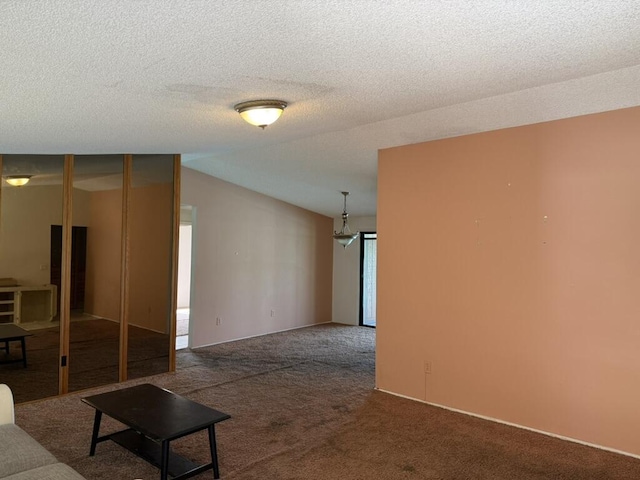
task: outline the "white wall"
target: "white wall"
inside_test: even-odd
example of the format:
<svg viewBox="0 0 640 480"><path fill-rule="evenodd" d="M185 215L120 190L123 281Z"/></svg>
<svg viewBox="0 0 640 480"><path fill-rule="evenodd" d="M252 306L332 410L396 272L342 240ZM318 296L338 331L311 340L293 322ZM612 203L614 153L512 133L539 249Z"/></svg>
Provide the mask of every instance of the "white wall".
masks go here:
<svg viewBox="0 0 640 480"><path fill-rule="evenodd" d="M333 322L351 325L359 325L360 279L360 257L361 241L360 237L345 249L334 240L333 255L333 303L332 316ZM376 217L353 217L349 216L349 226L352 231L359 231L376 232ZM342 217L334 219L334 231L340 231L342 224Z"/></svg>
<svg viewBox="0 0 640 480"><path fill-rule="evenodd" d="M193 232L192 291L190 313L192 347L196 347L331 321L332 243L332 219L245 189L193 170L182 167L181 200L197 209Z"/></svg>
<svg viewBox="0 0 640 480"><path fill-rule="evenodd" d="M179 240L179 251L178 274L177 296L178 308L189 308L190 304L191 280L192 235L192 225L180 225Z"/></svg>

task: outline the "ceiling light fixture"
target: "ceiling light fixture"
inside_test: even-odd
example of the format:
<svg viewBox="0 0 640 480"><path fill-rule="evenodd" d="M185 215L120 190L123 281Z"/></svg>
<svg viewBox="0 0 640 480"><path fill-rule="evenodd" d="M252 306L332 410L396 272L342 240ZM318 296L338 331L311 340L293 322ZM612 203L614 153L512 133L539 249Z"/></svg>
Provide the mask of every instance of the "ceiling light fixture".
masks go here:
<svg viewBox="0 0 640 480"><path fill-rule="evenodd" d="M341 192L344 197L344 207L342 215L342 229L338 232L334 231L333 238L339 242L345 249L359 236L359 232L352 233L348 225L348 215L346 207L346 199L350 192L345 192Z"/></svg>
<svg viewBox="0 0 640 480"><path fill-rule="evenodd" d="M234 108L246 122L252 125L257 126L263 129L267 126L275 122L281 115L283 111L287 106L286 102L279 100L256 100L254 101L243 102L234 106Z"/></svg>
<svg viewBox="0 0 640 480"><path fill-rule="evenodd" d="M9 176L5 176L5 181L10 185L18 187L26 185L29 181L32 176L33 175L11 175Z"/></svg>

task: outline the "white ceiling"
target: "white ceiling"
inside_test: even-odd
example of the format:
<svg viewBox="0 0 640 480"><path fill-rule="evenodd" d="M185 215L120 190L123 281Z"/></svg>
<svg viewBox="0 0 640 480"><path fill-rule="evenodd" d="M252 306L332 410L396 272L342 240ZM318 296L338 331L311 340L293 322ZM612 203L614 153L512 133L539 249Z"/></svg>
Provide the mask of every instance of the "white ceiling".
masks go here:
<svg viewBox="0 0 640 480"><path fill-rule="evenodd" d="M341 190L351 191L348 205L351 215L375 215L377 150L382 148L626 107L640 105L640 2L636 0L393 0L118 0L0 1L0 152L5 153L182 153L184 165L328 216L338 216L342 208ZM263 131L244 123L232 108L237 102L273 97L290 103L280 120Z"/></svg>

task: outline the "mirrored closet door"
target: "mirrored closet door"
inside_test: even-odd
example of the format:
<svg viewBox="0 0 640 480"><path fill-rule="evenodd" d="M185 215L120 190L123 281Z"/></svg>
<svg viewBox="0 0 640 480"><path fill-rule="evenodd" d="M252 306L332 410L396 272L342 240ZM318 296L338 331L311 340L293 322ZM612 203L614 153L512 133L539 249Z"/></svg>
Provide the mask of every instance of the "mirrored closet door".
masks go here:
<svg viewBox="0 0 640 480"><path fill-rule="evenodd" d="M61 261L55 254L61 252L61 246L52 236L52 226L63 224L63 196L64 156L49 156L3 155L1 161L2 181L0 185L0 348L0 376L0 383L7 383L12 389L17 403L59 394L60 323L60 284L53 279L61 274ZM11 334L19 340L1 341ZM25 346L23 359L22 340Z"/></svg>
<svg viewBox="0 0 640 480"><path fill-rule="evenodd" d="M123 155L101 155L97 156L74 156L73 179L70 286L69 391L81 390L95 386L119 382L121 281L122 273L122 241Z"/></svg>
<svg viewBox="0 0 640 480"><path fill-rule="evenodd" d="M174 211L179 203L179 155L0 155L0 169L3 177L0 189L0 347L5 346L1 336L20 332L26 351L26 365L23 361L20 339L8 342L9 349L0 348L0 382L9 384L18 403L172 370L175 365L175 353L172 347L175 337L175 266L177 262L177 221Z"/></svg>
<svg viewBox="0 0 640 480"><path fill-rule="evenodd" d="M169 354L176 339L171 340L171 326L174 316L172 308L172 274L174 214L174 161L172 155L132 155L131 186L129 199L128 238L129 255L128 264L129 273L128 284L128 363L127 378L137 378L168 371L170 362Z"/></svg>

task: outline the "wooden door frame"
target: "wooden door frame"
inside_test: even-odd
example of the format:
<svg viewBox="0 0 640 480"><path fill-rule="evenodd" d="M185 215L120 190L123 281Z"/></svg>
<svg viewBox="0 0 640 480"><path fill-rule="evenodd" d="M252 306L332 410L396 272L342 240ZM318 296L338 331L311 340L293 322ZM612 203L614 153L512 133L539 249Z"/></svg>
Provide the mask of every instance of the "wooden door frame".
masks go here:
<svg viewBox="0 0 640 480"><path fill-rule="evenodd" d="M130 205L130 200L133 156L130 154L125 154L123 158L123 179L122 202L121 256L120 306L119 356L119 382L126 381L128 377L128 357L129 291L130 237L129 229L130 221L129 213Z"/></svg>

